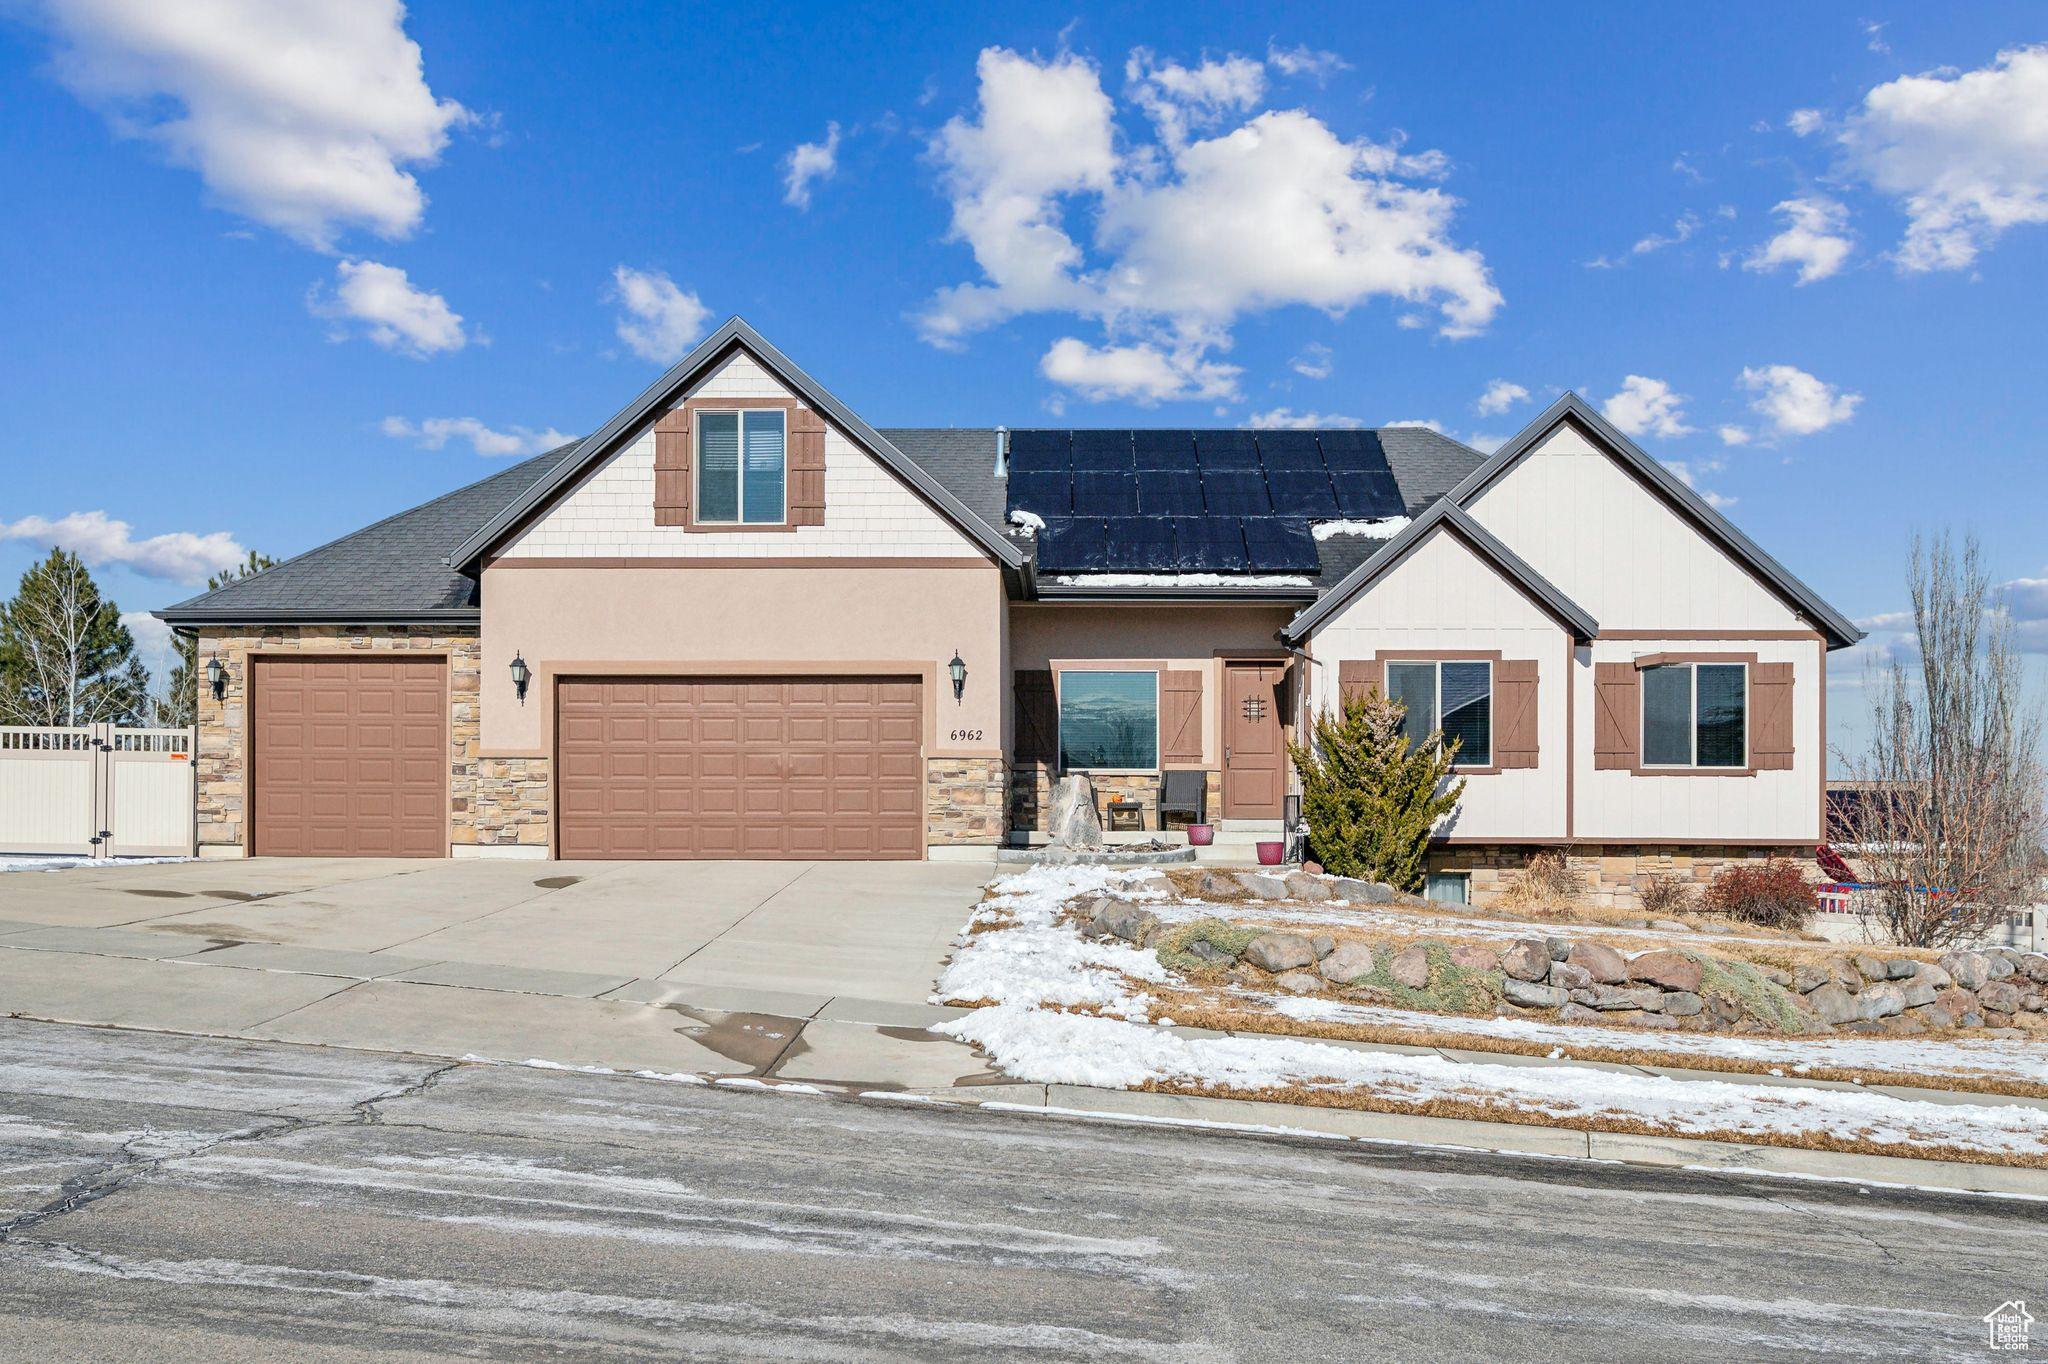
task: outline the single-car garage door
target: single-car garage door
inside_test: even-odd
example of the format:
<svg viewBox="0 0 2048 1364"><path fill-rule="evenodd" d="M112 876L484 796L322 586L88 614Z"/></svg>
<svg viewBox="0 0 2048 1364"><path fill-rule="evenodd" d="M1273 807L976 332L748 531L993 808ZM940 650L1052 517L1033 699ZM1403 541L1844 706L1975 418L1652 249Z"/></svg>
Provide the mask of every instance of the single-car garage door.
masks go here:
<svg viewBox="0 0 2048 1364"><path fill-rule="evenodd" d="M340 659L257 658L252 677L251 846L255 855L441 857L448 852L450 818L447 669L441 658L375 657Z"/></svg>
<svg viewBox="0 0 2048 1364"><path fill-rule="evenodd" d="M921 681L911 677L764 677L760 678L599 678L562 680L558 694L558 842L563 858L916 858L924 847Z"/></svg>

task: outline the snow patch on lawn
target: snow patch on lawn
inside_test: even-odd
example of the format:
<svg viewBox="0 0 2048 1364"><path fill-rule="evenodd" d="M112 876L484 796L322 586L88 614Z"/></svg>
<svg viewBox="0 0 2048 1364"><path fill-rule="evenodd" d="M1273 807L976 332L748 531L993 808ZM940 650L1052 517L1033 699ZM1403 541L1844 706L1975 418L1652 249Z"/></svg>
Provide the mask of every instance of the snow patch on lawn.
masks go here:
<svg viewBox="0 0 2048 1364"><path fill-rule="evenodd" d="M1091 941L1055 919L1060 909L1072 897L1115 890L1124 898L1158 899L1160 892L1139 892L1131 885L1146 875L1103 867L1039 865L992 882L993 897L978 908L969 925L1009 920L1007 927L967 935L940 978L932 1003L985 1000L1017 1006L1092 1006L1120 1017L1144 1021L1150 998L1132 989L1122 976L1163 984L1178 980L1154 955L1124 943Z"/></svg>
<svg viewBox="0 0 2048 1364"><path fill-rule="evenodd" d="M9 855L0 857L0 872L56 871L89 867L109 868L151 864L189 862L196 859L188 857L136 857L105 859L96 859L82 855L35 855L27 856Z"/></svg>

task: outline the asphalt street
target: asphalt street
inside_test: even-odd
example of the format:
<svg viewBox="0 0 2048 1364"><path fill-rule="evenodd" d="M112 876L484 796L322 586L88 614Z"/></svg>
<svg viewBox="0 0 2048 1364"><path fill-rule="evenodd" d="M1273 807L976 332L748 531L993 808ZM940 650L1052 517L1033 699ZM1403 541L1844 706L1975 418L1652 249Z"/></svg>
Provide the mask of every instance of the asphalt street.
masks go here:
<svg viewBox="0 0 2048 1364"><path fill-rule="evenodd" d="M0 1358L28 1360L695 1359L716 1360L1561 1360L1983 1357L1982 1315L2012 1297L2048 1302L2048 1210L2043 1204L1770 1178L1081 1121L298 1046L0 1020Z"/></svg>

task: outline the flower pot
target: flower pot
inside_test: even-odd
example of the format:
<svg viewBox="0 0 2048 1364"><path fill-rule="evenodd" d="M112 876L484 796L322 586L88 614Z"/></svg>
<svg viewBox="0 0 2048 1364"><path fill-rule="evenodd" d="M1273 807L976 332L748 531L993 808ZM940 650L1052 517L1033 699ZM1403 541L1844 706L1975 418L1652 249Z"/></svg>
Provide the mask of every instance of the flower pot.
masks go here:
<svg viewBox="0 0 2048 1364"><path fill-rule="evenodd" d="M1214 826L1207 824L1190 824L1185 828L1190 846L1211 846L1214 838Z"/></svg>
<svg viewBox="0 0 2048 1364"><path fill-rule="evenodd" d="M1258 864L1269 866L1280 865L1283 860L1285 845L1284 841L1262 841L1255 844Z"/></svg>

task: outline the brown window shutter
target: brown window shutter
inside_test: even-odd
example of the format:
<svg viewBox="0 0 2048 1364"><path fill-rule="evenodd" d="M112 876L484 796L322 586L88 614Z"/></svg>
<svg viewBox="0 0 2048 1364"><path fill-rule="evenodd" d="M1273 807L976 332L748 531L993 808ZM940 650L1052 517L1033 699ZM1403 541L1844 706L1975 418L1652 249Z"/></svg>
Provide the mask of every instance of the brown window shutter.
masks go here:
<svg viewBox="0 0 2048 1364"><path fill-rule="evenodd" d="M1501 769L1538 767L1539 752L1537 695L1539 666L1536 660L1504 660L1497 665L1494 686L1495 765Z"/></svg>
<svg viewBox="0 0 2048 1364"><path fill-rule="evenodd" d="M1631 769L1636 766L1639 743L1640 712L1639 672L1633 663L1601 663L1595 669L1595 769Z"/></svg>
<svg viewBox="0 0 2048 1364"><path fill-rule="evenodd" d="M1369 692L1382 689L1382 664L1376 660L1344 660L1339 662L1339 693L1342 704L1348 705L1354 701L1364 699Z"/></svg>
<svg viewBox="0 0 2048 1364"><path fill-rule="evenodd" d="M1160 676L1160 713L1161 763L1163 767L1200 767L1203 761L1201 724L1203 675L1200 671L1164 671Z"/></svg>
<svg viewBox="0 0 2048 1364"><path fill-rule="evenodd" d="M1752 664L1749 690L1751 764L1755 770L1789 770L1793 767L1794 731L1793 698L1795 665L1785 662Z"/></svg>
<svg viewBox="0 0 2048 1364"><path fill-rule="evenodd" d="M664 413L654 426L655 452L654 516L656 526L683 526L688 524L692 477L691 443L692 433L690 411L685 407L676 407Z"/></svg>
<svg viewBox="0 0 2048 1364"><path fill-rule="evenodd" d="M1014 700L1015 758L1018 763L1057 764L1057 705L1053 673L1049 670L1017 670L1014 675Z"/></svg>
<svg viewBox="0 0 2048 1364"><path fill-rule="evenodd" d="M825 511L825 423L818 413L806 407L796 407L790 411L786 468L789 524L799 526L823 526Z"/></svg>

